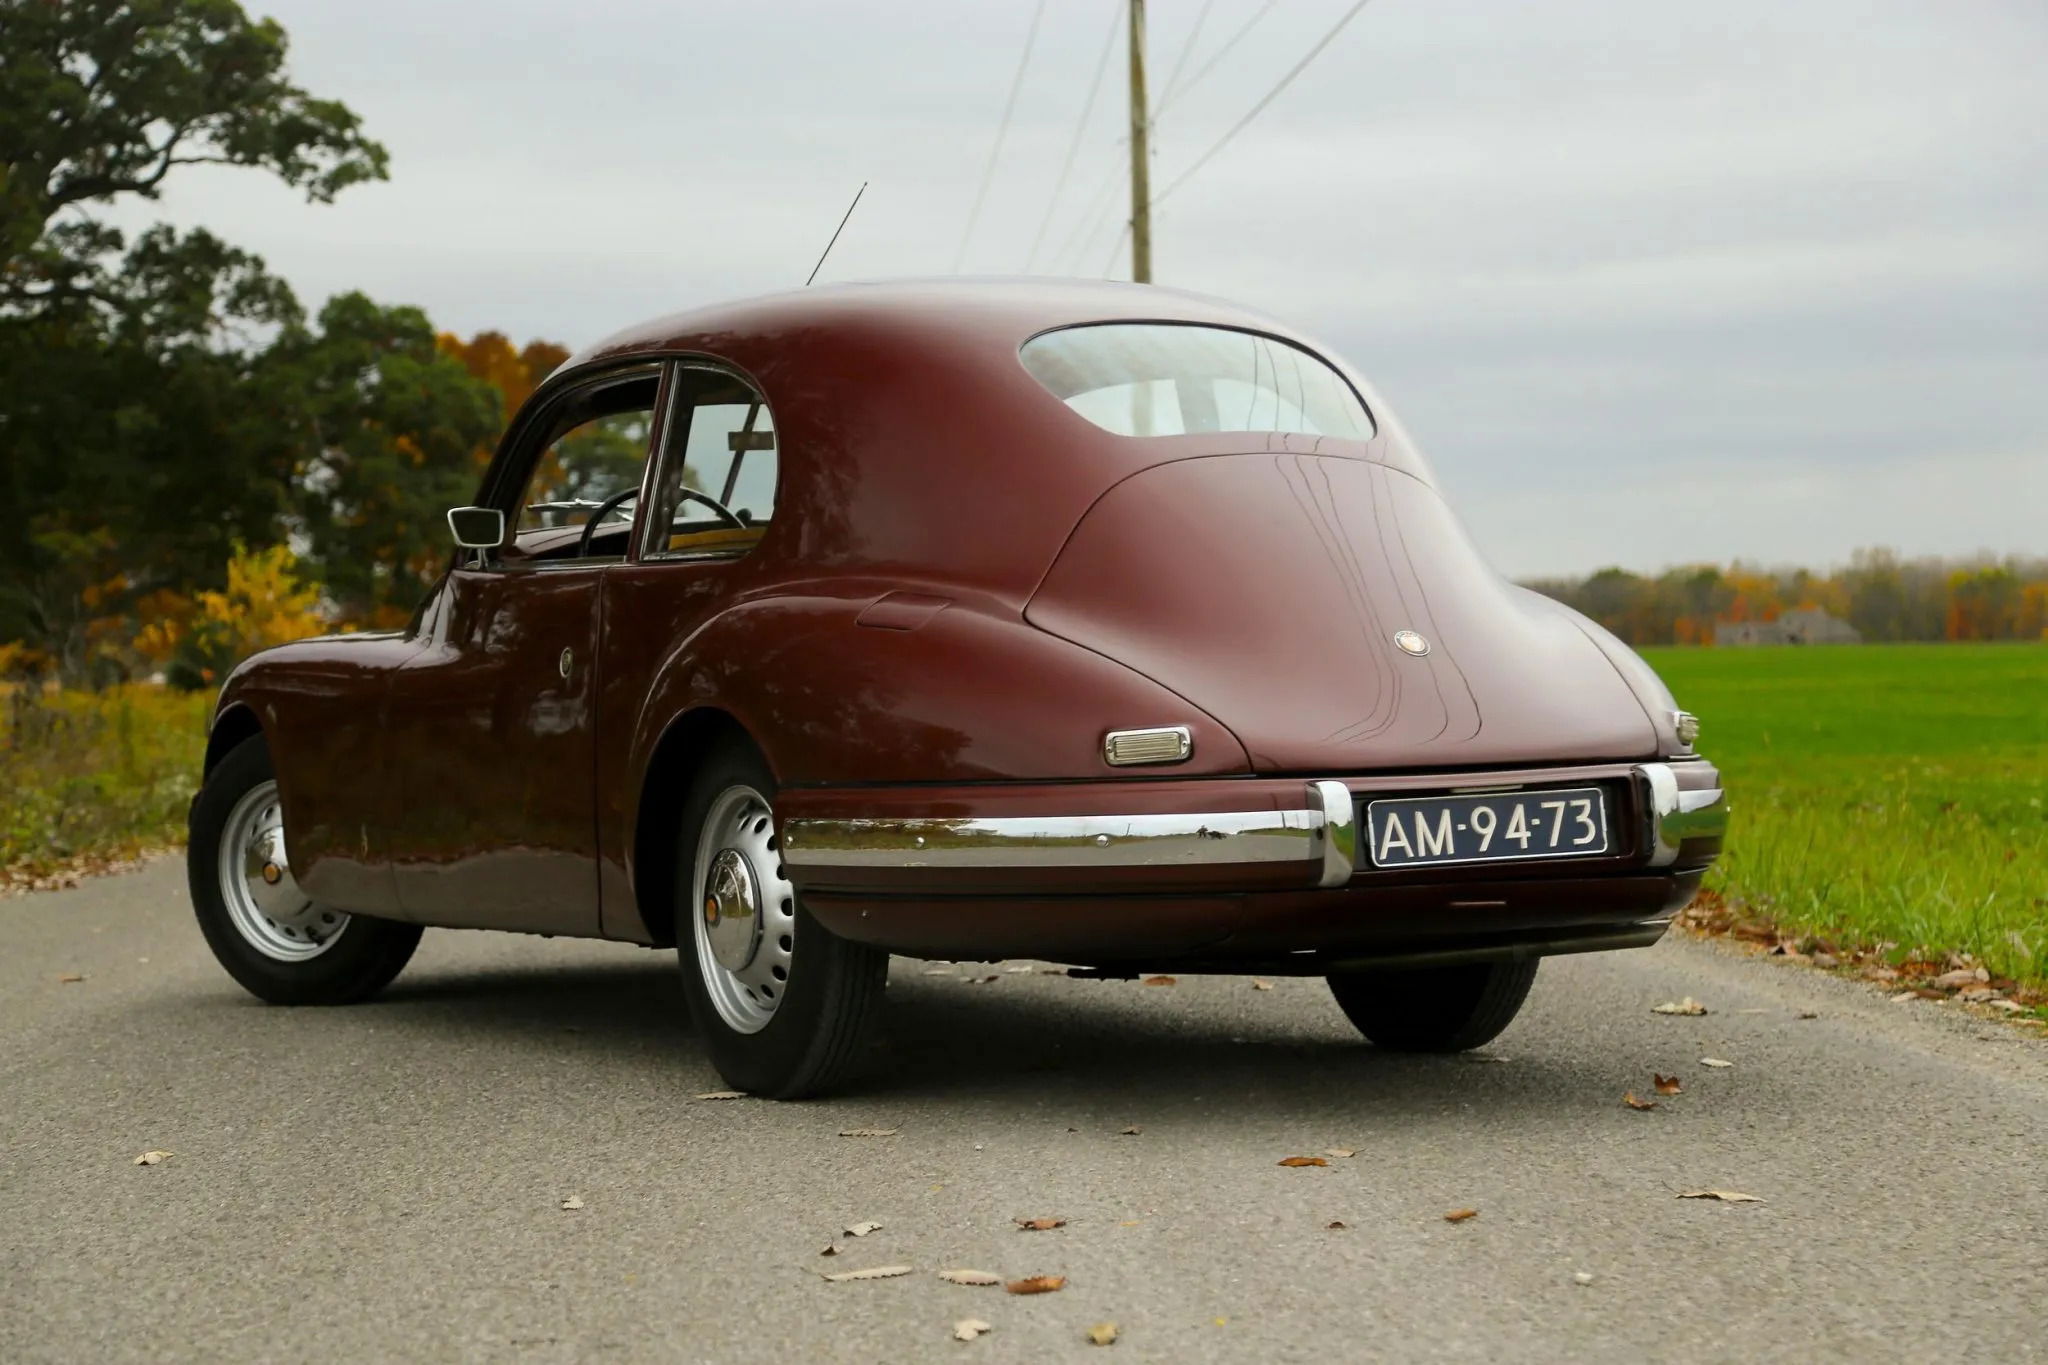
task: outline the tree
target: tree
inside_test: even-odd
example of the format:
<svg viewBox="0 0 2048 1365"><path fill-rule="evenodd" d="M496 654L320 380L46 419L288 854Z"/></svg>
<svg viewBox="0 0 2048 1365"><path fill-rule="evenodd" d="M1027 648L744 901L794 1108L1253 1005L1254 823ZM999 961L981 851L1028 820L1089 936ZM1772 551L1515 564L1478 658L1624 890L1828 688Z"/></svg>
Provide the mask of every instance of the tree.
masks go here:
<svg viewBox="0 0 2048 1365"><path fill-rule="evenodd" d="M92 221L86 209L129 194L152 199L179 165L216 164L262 168L321 203L351 184L386 176L386 149L362 135L358 118L341 103L314 97L284 78L287 38L274 20L251 21L235 0L11 0L0 7L0 146L6 159L0 183L0 300L19 311L95 294L106 281L106 261L123 246L120 233ZM54 223L69 210L80 216Z"/></svg>

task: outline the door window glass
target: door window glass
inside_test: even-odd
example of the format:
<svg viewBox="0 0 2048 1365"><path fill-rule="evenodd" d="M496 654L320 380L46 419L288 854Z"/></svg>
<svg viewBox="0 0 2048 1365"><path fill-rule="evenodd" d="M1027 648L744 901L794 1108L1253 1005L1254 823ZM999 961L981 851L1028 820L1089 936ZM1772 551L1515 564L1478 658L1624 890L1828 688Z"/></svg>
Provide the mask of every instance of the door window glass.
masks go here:
<svg viewBox="0 0 2048 1365"><path fill-rule="evenodd" d="M686 367L677 371L665 445L642 553L648 556L723 557L742 555L761 540L774 513L779 456L775 426L765 399L745 381L721 371Z"/></svg>
<svg viewBox="0 0 2048 1365"><path fill-rule="evenodd" d="M508 560L619 559L625 554L647 457L659 373L650 369L582 390L565 398L550 420L547 438L530 472L519 505L515 541Z"/></svg>

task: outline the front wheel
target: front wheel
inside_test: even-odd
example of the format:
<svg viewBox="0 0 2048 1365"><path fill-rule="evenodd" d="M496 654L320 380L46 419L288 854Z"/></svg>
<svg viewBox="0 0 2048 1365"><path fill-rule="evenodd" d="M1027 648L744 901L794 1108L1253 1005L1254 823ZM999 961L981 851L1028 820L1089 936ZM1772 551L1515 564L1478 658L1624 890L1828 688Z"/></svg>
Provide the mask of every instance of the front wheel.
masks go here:
<svg viewBox="0 0 2048 1365"><path fill-rule="evenodd" d="M1539 959L1531 958L1426 968L1335 973L1326 978L1339 1007L1363 1035L1373 1043L1389 1050L1447 1053L1474 1049L1496 1038L1516 1016L1535 980Z"/></svg>
<svg viewBox="0 0 2048 1365"><path fill-rule="evenodd" d="M395 977L412 955L422 934L420 926L354 916L311 900L298 888L286 851L281 799L265 740L258 734L233 748L208 776L191 812L187 860L190 896L200 928L218 961L240 985L263 1000L280 1004L334 1004L355 1002L377 993Z"/></svg>
<svg viewBox="0 0 2048 1365"><path fill-rule="evenodd" d="M803 1098L841 1087L865 1064L878 1041L888 965L887 953L834 936L805 911L782 862L773 806L776 787L765 762L751 747L734 741L712 755L697 775L684 810L676 881L678 953L690 1014L718 1072L734 1088L774 1099Z"/></svg>

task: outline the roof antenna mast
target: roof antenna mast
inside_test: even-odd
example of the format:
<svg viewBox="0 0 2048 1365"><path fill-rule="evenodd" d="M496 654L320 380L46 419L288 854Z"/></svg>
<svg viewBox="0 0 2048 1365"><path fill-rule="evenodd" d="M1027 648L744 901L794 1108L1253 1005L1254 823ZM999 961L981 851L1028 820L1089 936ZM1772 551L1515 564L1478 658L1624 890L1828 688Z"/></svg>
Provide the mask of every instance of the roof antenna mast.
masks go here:
<svg viewBox="0 0 2048 1365"><path fill-rule="evenodd" d="M821 255L804 283L806 287L813 283L818 273L858 204L868 185L868 181L863 181Z"/></svg>

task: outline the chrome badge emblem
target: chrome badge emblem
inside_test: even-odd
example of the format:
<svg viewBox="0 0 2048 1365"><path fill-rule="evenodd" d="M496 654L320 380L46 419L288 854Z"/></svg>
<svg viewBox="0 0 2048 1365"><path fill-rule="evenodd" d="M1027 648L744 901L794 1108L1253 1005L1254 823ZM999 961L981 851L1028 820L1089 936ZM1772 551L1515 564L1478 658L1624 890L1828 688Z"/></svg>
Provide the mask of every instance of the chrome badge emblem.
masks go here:
<svg viewBox="0 0 2048 1365"><path fill-rule="evenodd" d="M1413 656L1419 657L1427 655L1431 648L1430 643L1420 634L1412 630L1403 629L1394 633L1393 641L1403 651Z"/></svg>

